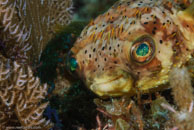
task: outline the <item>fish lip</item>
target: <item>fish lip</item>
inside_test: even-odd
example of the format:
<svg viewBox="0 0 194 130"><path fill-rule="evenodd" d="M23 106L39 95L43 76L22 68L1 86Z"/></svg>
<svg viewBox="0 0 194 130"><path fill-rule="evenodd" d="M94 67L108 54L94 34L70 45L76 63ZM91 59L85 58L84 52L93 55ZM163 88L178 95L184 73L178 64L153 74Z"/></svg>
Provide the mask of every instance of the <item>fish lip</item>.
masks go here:
<svg viewBox="0 0 194 130"><path fill-rule="evenodd" d="M124 77L122 74L118 76L109 80L103 82L97 83L95 84L98 85L107 84L114 81Z"/></svg>
<svg viewBox="0 0 194 130"><path fill-rule="evenodd" d="M92 83L89 87L89 89L93 91L96 94L101 97L104 96L121 96L130 92L131 88L132 88L133 80L131 76L129 74L127 77L123 74L121 74L116 76L109 78L111 79L106 79L102 81L97 81ZM129 82L130 79L132 82ZM102 76L101 78L103 79Z"/></svg>

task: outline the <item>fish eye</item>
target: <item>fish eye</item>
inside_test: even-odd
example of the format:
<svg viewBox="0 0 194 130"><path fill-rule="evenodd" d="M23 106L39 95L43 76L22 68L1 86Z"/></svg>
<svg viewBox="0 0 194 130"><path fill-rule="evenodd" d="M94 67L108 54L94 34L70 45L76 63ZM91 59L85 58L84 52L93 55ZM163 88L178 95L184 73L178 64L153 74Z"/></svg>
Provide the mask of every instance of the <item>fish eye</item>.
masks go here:
<svg viewBox="0 0 194 130"><path fill-rule="evenodd" d="M73 74L76 70L78 67L78 63L76 59L76 57L75 59L72 55L72 52L70 51L66 57L65 66L66 66L66 70L71 74Z"/></svg>
<svg viewBox="0 0 194 130"><path fill-rule="evenodd" d="M135 62L139 64L144 64L148 63L153 59L155 52L155 45L154 41L151 37L147 35L144 35L142 36L133 42L131 49L131 59Z"/></svg>

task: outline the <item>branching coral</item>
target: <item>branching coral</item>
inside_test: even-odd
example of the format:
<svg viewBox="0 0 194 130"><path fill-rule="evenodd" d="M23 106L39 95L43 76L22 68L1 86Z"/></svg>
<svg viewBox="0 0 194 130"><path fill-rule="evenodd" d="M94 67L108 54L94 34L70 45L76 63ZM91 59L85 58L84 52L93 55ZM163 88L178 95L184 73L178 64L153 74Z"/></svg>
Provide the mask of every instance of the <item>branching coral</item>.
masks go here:
<svg viewBox="0 0 194 130"><path fill-rule="evenodd" d="M21 126L21 129L33 129L33 127L35 127L39 129L49 129L52 125L52 123L51 123L44 118L43 118L42 114L47 106L48 102L44 103L40 103L45 97L47 94L47 90L48 88L46 84L45 85L41 85L39 79L39 78L34 77L33 74L32 70L27 66L21 65L14 61L8 60L1 56L0 61L0 116L0 129L6 129L6 127L12 127L12 128ZM15 121L12 120L14 119Z"/></svg>
<svg viewBox="0 0 194 130"><path fill-rule="evenodd" d="M31 62L39 60L36 58L38 58L48 42L52 37L55 31L56 25L65 25L69 23L71 19L72 15L72 0L38 0L34 1L30 0L0 0L0 27L1 25L0 34L0 38L6 43L5 47L7 55L11 58L20 62L31 61ZM28 53L31 48L33 49Z"/></svg>

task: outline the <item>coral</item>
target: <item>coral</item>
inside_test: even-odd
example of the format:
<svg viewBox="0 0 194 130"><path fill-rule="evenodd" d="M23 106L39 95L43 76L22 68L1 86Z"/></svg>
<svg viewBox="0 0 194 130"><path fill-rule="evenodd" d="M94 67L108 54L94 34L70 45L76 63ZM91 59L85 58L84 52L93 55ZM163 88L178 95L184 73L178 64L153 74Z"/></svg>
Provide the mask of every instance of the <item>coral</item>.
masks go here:
<svg viewBox="0 0 194 130"><path fill-rule="evenodd" d="M57 78L54 80L55 86L53 93L55 95L63 96L64 94L68 92L68 91L72 85L72 84L73 83L66 79L66 77L62 74L60 74L60 71L58 67L57 70Z"/></svg>
<svg viewBox="0 0 194 130"><path fill-rule="evenodd" d="M191 83L191 79L189 74L186 68L178 69L180 68L176 68L172 69L172 70L170 74L170 85L173 91L172 92L175 102L181 111L182 110L188 110L190 105L194 98L193 93L193 89Z"/></svg>
<svg viewBox="0 0 194 130"><path fill-rule="evenodd" d="M19 64L15 61L13 62L9 59L7 59L2 56L0 58L0 116L0 129L4 130L5 129L9 127L13 129L17 127L21 129L33 129L33 127L37 129L48 129L53 125L50 121L45 119L42 114L47 106L49 102L44 102L43 104L42 100L46 97L48 88L46 84L42 85L40 83L39 78L33 76L33 73L30 67L23 65Z"/></svg>
<svg viewBox="0 0 194 130"><path fill-rule="evenodd" d="M33 63L38 60L43 50L48 42L53 36L55 32L55 28L59 25L65 25L70 23L72 16L72 0L38 0L34 1L28 0L0 0L0 20L1 18L0 25L1 26L0 33L0 37L5 43L6 54L12 59L21 62L26 63L26 61Z"/></svg>
<svg viewBox="0 0 194 130"><path fill-rule="evenodd" d="M50 121L51 119L52 121L53 117L55 122L54 129L59 129L62 125L60 119L59 121L59 117L57 111L49 106L45 109L44 116L46 116Z"/></svg>
<svg viewBox="0 0 194 130"><path fill-rule="evenodd" d="M143 130L144 124L143 118L141 110L137 104L131 99L128 97L121 97L123 98L113 99L110 101L105 101L98 99L93 100L98 107L97 110L104 114L107 118L108 116L108 121L107 119L99 124L103 124L100 126L98 124L98 128L101 130L102 128L101 126L107 126L107 129L110 130L129 130L127 129L133 130L140 129L138 130Z"/></svg>
<svg viewBox="0 0 194 130"><path fill-rule="evenodd" d="M173 68L170 74L170 85L172 89L172 93L174 98L174 100L177 106L177 108L174 108L173 106L162 103L161 105L165 108L171 111L172 111L172 116L170 120L171 124L175 125L174 126L174 129L185 130L192 130L194 129L194 125L193 120L194 122L193 99L194 99L193 92L193 88L192 88L190 76L186 68ZM165 129L169 129L168 125Z"/></svg>

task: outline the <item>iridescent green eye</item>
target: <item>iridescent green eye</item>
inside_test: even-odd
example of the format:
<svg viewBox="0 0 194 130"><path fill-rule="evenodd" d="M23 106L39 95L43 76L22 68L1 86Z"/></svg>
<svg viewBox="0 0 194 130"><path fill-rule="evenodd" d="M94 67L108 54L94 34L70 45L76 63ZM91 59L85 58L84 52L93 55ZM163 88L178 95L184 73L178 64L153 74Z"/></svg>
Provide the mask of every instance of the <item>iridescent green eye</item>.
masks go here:
<svg viewBox="0 0 194 130"><path fill-rule="evenodd" d="M136 51L136 54L139 56L144 56L148 54L149 50L149 46L147 44L143 43L141 43L138 47Z"/></svg>
<svg viewBox="0 0 194 130"><path fill-rule="evenodd" d="M149 36L145 35L141 37L134 41L132 46L131 49L131 59L137 63L142 64L148 63L149 62L153 59L155 52L155 45L154 40Z"/></svg>
<svg viewBox="0 0 194 130"><path fill-rule="evenodd" d="M69 61L70 67L71 72L72 71L75 71L78 66L78 64L75 58L71 57Z"/></svg>
<svg viewBox="0 0 194 130"><path fill-rule="evenodd" d="M72 52L70 51L66 57L65 63L66 61L65 66L67 71L71 74L78 68L78 63L76 59L75 57L74 59Z"/></svg>

